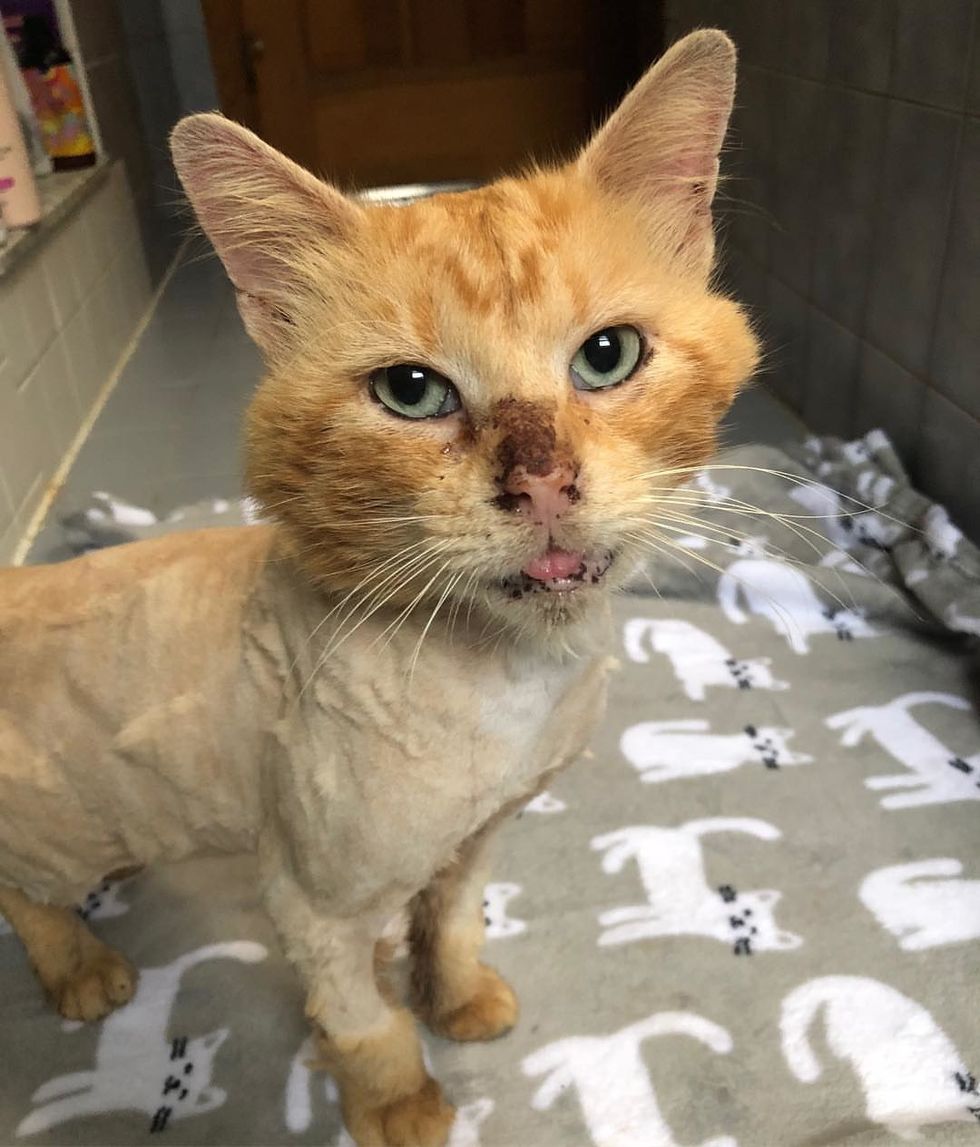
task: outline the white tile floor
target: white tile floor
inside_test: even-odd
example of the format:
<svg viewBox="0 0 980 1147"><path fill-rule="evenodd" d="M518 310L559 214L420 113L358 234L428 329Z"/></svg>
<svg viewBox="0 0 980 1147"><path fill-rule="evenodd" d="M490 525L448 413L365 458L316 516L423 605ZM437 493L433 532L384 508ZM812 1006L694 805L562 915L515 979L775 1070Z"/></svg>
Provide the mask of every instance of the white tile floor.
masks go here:
<svg viewBox="0 0 980 1147"><path fill-rule="evenodd" d="M131 503L147 507L159 514L206 497L234 497L241 491L240 428L243 412L262 373L262 360L242 328L230 286L219 263L213 257L196 255L183 263L174 274L143 337L83 447L28 557L31 562L53 561L69 556L59 520L85 504L95 490L106 490ZM741 397L726 420L723 437L727 444L761 441L776 444L800 436L804 426L778 401L758 387Z"/></svg>

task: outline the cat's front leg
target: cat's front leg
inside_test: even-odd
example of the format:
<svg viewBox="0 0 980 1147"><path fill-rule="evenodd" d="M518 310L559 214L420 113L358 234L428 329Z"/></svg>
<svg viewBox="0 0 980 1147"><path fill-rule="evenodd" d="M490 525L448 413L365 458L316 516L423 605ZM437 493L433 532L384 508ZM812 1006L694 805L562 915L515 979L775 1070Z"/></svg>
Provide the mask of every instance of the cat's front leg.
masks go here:
<svg viewBox="0 0 980 1147"><path fill-rule="evenodd" d="M385 921L374 914L357 917L335 917L323 912L288 871L265 873L265 901L282 939L287 955L296 966L307 989L306 1013L313 1022L321 1064L338 1083L344 1120L358 1147L445 1147L455 1111L444 1099L439 1084L427 1074L414 1018L408 1010L394 1005L375 964L375 952Z"/></svg>
<svg viewBox="0 0 980 1147"><path fill-rule="evenodd" d="M453 864L435 876L411 904L410 939L413 960L412 985L415 1006L423 1021L436 1033L451 1039L466 1041L493 1039L508 1032L516 1022L519 1006L513 990L497 972L479 960L485 933L483 898L487 874L487 833L480 833L463 844Z"/></svg>

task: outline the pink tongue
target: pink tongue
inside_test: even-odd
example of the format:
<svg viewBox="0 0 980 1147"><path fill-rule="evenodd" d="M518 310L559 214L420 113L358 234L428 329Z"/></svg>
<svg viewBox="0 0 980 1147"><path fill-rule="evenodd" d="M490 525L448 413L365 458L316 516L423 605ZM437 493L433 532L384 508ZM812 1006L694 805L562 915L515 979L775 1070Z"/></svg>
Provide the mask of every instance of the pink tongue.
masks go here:
<svg viewBox="0 0 980 1147"><path fill-rule="evenodd" d="M584 554L580 552L571 552L556 548L552 548L541 555L534 558L523 567L523 571L527 576L543 582L565 578L569 577L578 571L584 562Z"/></svg>

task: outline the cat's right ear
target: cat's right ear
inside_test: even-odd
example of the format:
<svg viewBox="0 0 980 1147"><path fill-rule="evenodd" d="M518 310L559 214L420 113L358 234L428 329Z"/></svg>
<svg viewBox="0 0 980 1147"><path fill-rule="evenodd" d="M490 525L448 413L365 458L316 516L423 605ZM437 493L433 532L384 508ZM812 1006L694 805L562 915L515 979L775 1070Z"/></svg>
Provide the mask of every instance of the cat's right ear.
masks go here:
<svg viewBox="0 0 980 1147"><path fill-rule="evenodd" d="M327 246L348 243L357 227L362 208L259 139L254 133L217 113L205 113L185 117L175 127L169 140L176 170L203 230L208 234L236 290L239 309L249 334L268 356L282 351L292 343L288 336L305 293L316 291L317 262L312 256Z"/></svg>
<svg viewBox="0 0 980 1147"><path fill-rule="evenodd" d="M736 53L731 39L721 30L697 30L673 45L642 77L583 151L578 166L611 196L630 201L650 225L658 246L669 245L678 261L702 275L709 271L714 253L711 207L718 181L719 155L732 109L735 89Z"/></svg>

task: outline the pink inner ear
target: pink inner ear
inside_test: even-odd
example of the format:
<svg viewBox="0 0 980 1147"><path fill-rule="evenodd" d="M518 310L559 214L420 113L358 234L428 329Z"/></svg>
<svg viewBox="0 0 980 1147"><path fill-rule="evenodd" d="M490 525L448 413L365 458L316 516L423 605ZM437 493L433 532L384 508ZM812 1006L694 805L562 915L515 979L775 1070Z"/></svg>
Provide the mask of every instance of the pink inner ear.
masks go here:
<svg viewBox="0 0 980 1147"><path fill-rule="evenodd" d="M241 292L240 307L247 326L257 339L269 322L277 324L302 285L300 279L303 255L312 242L343 242L349 236L359 216L359 209L341 194L295 164L241 126L214 113L188 117L179 123L172 136L172 149L178 173L203 229L209 236L235 287Z"/></svg>
<svg viewBox="0 0 980 1147"><path fill-rule="evenodd" d="M732 104L734 92L734 47L723 33L708 31L693 34L673 47L638 83L583 154L582 162L603 187L614 193L645 198L676 192L681 202L692 204L695 216L703 216L714 195L718 172L718 158Z"/></svg>

